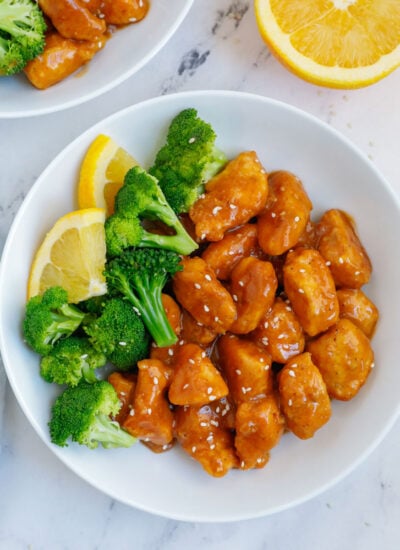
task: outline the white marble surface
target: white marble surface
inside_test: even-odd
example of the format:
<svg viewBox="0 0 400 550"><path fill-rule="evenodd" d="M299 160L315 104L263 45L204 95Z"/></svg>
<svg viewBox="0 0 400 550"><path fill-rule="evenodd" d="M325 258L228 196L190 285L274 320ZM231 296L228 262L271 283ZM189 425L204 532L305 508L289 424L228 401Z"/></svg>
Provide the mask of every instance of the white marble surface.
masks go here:
<svg viewBox="0 0 400 550"><path fill-rule="evenodd" d="M23 415L9 386L5 382L0 363L0 549L145 549L265 549L284 550L316 548L320 550L376 550L394 550L400 547L400 421L396 424L382 443L362 465L333 488L303 505L266 518L228 524L204 524L182 523L153 516L125 506L98 492L73 474L45 447ZM0 249L2 249L13 218L31 185L53 157L69 142L89 126L119 109L149 97L186 90L211 88L249 91L282 100L310 112L342 132L369 156L400 195L399 143L400 125L400 69L373 87L350 91L324 89L303 82L284 69L268 52L258 35L251 0L197 0L178 32L155 58L135 76L116 89L90 103L67 111L38 118L0 121Z"/></svg>

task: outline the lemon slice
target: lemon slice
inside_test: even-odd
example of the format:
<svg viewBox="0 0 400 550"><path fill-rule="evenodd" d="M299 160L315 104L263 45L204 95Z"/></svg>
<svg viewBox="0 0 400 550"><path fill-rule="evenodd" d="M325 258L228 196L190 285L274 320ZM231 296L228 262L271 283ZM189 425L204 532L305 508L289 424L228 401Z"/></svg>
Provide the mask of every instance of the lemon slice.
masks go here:
<svg viewBox="0 0 400 550"><path fill-rule="evenodd" d="M400 64L400 0L255 0L255 13L261 35L273 53L290 69L299 76L316 84L340 88L356 88L374 83L390 73Z"/></svg>
<svg viewBox="0 0 400 550"><path fill-rule="evenodd" d="M128 152L117 144L111 137L101 134L95 138L89 147L81 165L78 187L78 204L79 208L89 208L94 207L101 208L105 208L107 216L113 213L115 195L123 183L124 177L127 171L138 163Z"/></svg>
<svg viewBox="0 0 400 550"><path fill-rule="evenodd" d="M76 303L94 296L105 294L107 290L103 273L105 265L106 253L104 224L105 220L105 209L91 208L71 212L65 215L58 220L46 235L35 255L31 268L28 283L28 299L38 294L42 294L46 289L52 286L61 286L67 290L70 303Z"/></svg>

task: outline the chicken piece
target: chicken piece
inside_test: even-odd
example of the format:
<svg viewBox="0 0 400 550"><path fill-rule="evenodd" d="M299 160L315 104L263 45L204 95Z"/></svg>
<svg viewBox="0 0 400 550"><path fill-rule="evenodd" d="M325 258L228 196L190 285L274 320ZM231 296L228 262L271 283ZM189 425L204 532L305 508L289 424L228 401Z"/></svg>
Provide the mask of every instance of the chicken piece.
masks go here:
<svg viewBox="0 0 400 550"><path fill-rule="evenodd" d="M175 414L176 428L175 426L175 435L182 448L192 457L199 462L207 473L215 477L221 477L227 474L230 469L238 467L238 461L234 447L234 437L232 431L221 426L221 417L208 405L196 407L187 406L185 407L177 407Z"/></svg>
<svg viewBox="0 0 400 550"><path fill-rule="evenodd" d="M134 436L142 440L151 442L156 445L169 445L173 438L173 414L170 408L165 394L168 383L169 371L162 362L156 359L145 359L138 362L138 374L136 387L134 392L134 396L130 413L122 423L122 427Z"/></svg>
<svg viewBox="0 0 400 550"><path fill-rule="evenodd" d="M130 411L137 380L137 374L114 372L108 376L108 381L114 388L121 403L121 407L115 420L121 424L129 413Z"/></svg>
<svg viewBox="0 0 400 550"><path fill-rule="evenodd" d="M179 306L175 300L170 296L162 292L161 298L167 318L173 330L177 336L179 336L182 328L181 323L181 311ZM150 358L158 359L162 361L167 365L172 365L177 348L184 342L181 340L177 343L169 346L159 347L153 342L150 352Z"/></svg>
<svg viewBox="0 0 400 550"><path fill-rule="evenodd" d="M101 10L107 24L120 25L125 25L137 22L143 19L146 15L149 9L149 0L102 0Z"/></svg>
<svg viewBox="0 0 400 550"><path fill-rule="evenodd" d="M96 14L96 15L100 13L101 9L100 11L101 5L102 5L104 0L79 0L80 4L86 8L92 13Z"/></svg>
<svg viewBox="0 0 400 550"><path fill-rule="evenodd" d="M223 280L229 280L232 269L241 259L255 254L258 248L257 233L257 228L255 224L245 224L237 229L227 232L222 240L209 244L201 256L214 271L218 279Z"/></svg>
<svg viewBox="0 0 400 550"><path fill-rule="evenodd" d="M220 373L214 365L201 347L196 344L188 343L179 347L176 354L174 364L174 371L168 395L171 403L178 405L203 405L228 395L229 391L227 386Z"/></svg>
<svg viewBox="0 0 400 550"><path fill-rule="evenodd" d="M300 323L290 305L281 299L277 297L271 309L264 315L255 331L251 335L252 339L260 345L265 347L273 362L284 364L291 358L303 352L305 344L304 334Z"/></svg>
<svg viewBox="0 0 400 550"><path fill-rule="evenodd" d="M175 334L179 336L181 332L181 310L177 302L170 296L168 294L162 293L161 297L163 306L168 320Z"/></svg>
<svg viewBox="0 0 400 550"><path fill-rule="evenodd" d="M368 282L370 278L372 270L372 266L366 251L362 245L353 225L348 215L340 210L334 209L326 211L317 225L317 235L318 243L317 248L322 256L327 261L337 287L352 288L359 288Z"/></svg>
<svg viewBox="0 0 400 550"><path fill-rule="evenodd" d="M300 236L295 246L297 247L300 246L306 248L316 248L317 239L316 232L316 224L310 220L309 220L303 232Z"/></svg>
<svg viewBox="0 0 400 550"><path fill-rule="evenodd" d="M300 439L311 439L317 430L327 423L331 415L331 402L323 379L318 369L312 361L310 353L306 352L290 360L279 373L279 385L280 405L286 421L286 427Z"/></svg>
<svg viewBox="0 0 400 550"><path fill-rule="evenodd" d="M235 446L240 462L240 468L244 470L252 468L263 468L269 459L269 451L277 445L284 430L284 420L279 408L275 397L272 394L265 397L242 403L238 407L236 415L236 427Z"/></svg>
<svg viewBox="0 0 400 550"><path fill-rule="evenodd" d="M218 334L226 332L236 318L237 313L235 304L230 294L221 283L217 279L214 272L206 263L203 259L196 257L194 258L183 258L182 262L183 270L175 274L173 280L173 288L175 295L181 306L187 310L197 321L208 327Z"/></svg>
<svg viewBox="0 0 400 550"><path fill-rule="evenodd" d="M34 86L39 89L45 89L59 82L69 76L86 63L105 45L106 40L105 36L93 42L82 42L64 38L54 31L46 36L46 42L44 51L25 66L24 71L25 75Z"/></svg>
<svg viewBox="0 0 400 550"><path fill-rule="evenodd" d="M372 338L379 315L379 311L373 302L359 289L338 289L337 294L339 305L339 314L341 318L346 318L350 320L364 332L368 338Z"/></svg>
<svg viewBox="0 0 400 550"><path fill-rule="evenodd" d="M106 30L106 24L104 20L97 17L79 0L39 0L39 6L48 17L61 36L72 39L79 40L95 41L100 39Z"/></svg>
<svg viewBox="0 0 400 550"><path fill-rule="evenodd" d="M255 152L251 151L239 154L236 158L228 163L224 169L210 180L206 185L206 193L199 198L190 209L189 214L195 225L196 236L202 240L218 241L223 238L226 231L246 223L264 208L268 193L267 176Z"/></svg>
<svg viewBox="0 0 400 550"><path fill-rule="evenodd" d="M320 371L326 385L329 396L336 399L346 401L353 398L366 381L369 374L374 365L374 354L367 336L353 323L347 319L339 319L338 323L316 339L308 343L307 349L311 354L313 361Z"/></svg>
<svg viewBox="0 0 400 550"><path fill-rule="evenodd" d="M191 314L184 309L182 312L182 328L181 337L183 341L188 342L196 343L201 346L206 346L212 342L216 338L217 334L216 332L195 320Z"/></svg>
<svg viewBox="0 0 400 550"><path fill-rule="evenodd" d="M236 404L266 395L272 392L273 386L273 377L271 367L271 359L266 351L253 342L233 335L223 335L217 342L217 348L220 367L227 381L229 389L233 399Z"/></svg>
<svg viewBox="0 0 400 550"><path fill-rule="evenodd" d="M339 312L339 308L334 281L328 267L319 252L313 249L306 249L298 248L287 255L283 270L285 291L291 303L292 307L304 330L309 336L314 336L326 330L337 322Z"/></svg>
<svg viewBox="0 0 400 550"><path fill-rule="evenodd" d="M249 257L241 259L233 270L231 276L230 292L236 304L237 312L237 318L232 324L229 329L233 334L247 334L256 328L264 314L270 309L274 301L278 283L273 266L270 262L260 260L253 257Z"/></svg>
<svg viewBox="0 0 400 550"><path fill-rule="evenodd" d="M308 224L312 204L299 179L288 171L278 171L269 175L268 181L269 185L269 193L265 209L258 217L257 223L259 244L265 253L275 256L280 255L296 245Z"/></svg>

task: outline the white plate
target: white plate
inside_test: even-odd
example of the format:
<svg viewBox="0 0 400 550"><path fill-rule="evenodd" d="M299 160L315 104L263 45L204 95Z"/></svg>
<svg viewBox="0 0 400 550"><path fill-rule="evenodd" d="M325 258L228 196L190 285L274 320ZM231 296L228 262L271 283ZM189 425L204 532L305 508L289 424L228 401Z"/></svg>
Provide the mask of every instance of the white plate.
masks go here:
<svg viewBox="0 0 400 550"><path fill-rule="evenodd" d="M399 203L387 184L368 159L331 128L305 113L277 101L241 93L216 91L169 95L133 106L106 119L90 129L68 146L45 170L27 196L11 228L4 252L0 275L0 341L7 374L20 405L40 437L67 466L92 485L126 504L167 517L193 521L228 521L267 515L305 501L329 487L351 471L381 440L395 421L399 411L398 328L400 324L400 296L398 290L400 263L397 252L400 235ZM21 321L23 316L26 284L33 253L47 230L59 216L75 208L74 193L79 165L89 143L101 132L109 134L146 166L150 163L162 141L171 118L186 107L195 107L203 118L212 123L218 135L218 145L231 156L243 150L255 149L268 171L282 168L290 170L300 176L315 205L314 216L331 207L345 208L355 219L362 239L372 259L374 272L367 291L381 311L381 319L373 343L376 354L376 367L358 397L347 403L333 402L333 419L311 439L304 442L287 433L272 452L270 462L264 469L245 472L233 471L220 480L209 477L198 464L177 448L162 455L153 454L140 444L128 450L88 450L77 445L61 448L50 445L47 427L50 407L57 388L42 381L38 373L38 357L24 346L21 337Z"/></svg>
<svg viewBox="0 0 400 550"><path fill-rule="evenodd" d="M178 28L191 7L194 0L152 0L149 12L141 22L118 30L108 42L105 48L100 52L80 71L47 90L38 90L32 86L23 74L0 78L0 118L14 118L40 115L62 110L83 103L108 91L124 81L147 63L166 43Z"/></svg>

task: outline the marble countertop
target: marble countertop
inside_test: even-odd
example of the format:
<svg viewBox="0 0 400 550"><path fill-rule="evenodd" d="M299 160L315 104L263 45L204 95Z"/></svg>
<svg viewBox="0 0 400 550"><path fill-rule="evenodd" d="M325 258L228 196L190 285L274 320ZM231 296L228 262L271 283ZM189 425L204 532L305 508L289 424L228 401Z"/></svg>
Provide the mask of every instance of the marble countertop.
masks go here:
<svg viewBox="0 0 400 550"><path fill-rule="evenodd" d="M136 549L257 549L292 550L301 548L369 550L377 548L391 550L400 547L400 424L399 420L381 444L359 467L333 488L297 507L265 518L226 524L202 524L178 522L154 516L125 506L97 491L70 471L46 448L22 413L5 378L0 363L0 549ZM400 126L400 69L372 87L351 91L325 89L303 82L280 65L265 47L257 32L252 3L247 0L198 0L176 34L156 57L138 73L117 88L91 102L67 111L36 118L0 121L0 250L15 214L32 184L53 157L85 129L111 113L147 98L180 91L200 89L226 89L253 92L288 102L324 120L352 140L376 165L400 196L399 142Z"/></svg>

